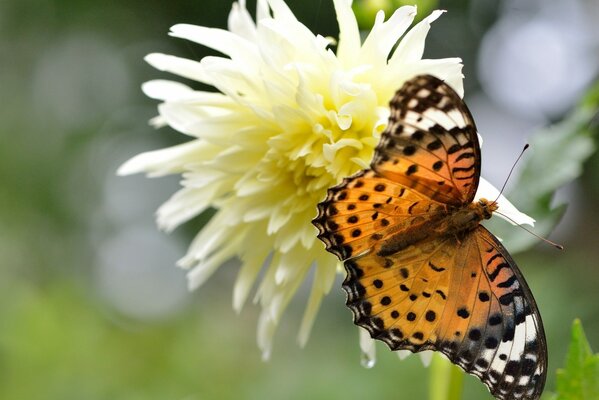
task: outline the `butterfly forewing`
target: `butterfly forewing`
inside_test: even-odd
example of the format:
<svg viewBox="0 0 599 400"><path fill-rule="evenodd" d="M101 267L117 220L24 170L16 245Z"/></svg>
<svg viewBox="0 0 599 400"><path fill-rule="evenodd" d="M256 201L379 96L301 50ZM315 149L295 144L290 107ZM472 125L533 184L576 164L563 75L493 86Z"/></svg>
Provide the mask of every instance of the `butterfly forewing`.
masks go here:
<svg viewBox="0 0 599 400"><path fill-rule="evenodd" d="M347 179L339 185L329 189L326 200L318 204L319 216L312 222L319 230L319 237L325 244L328 250L343 260L380 246L384 238L394 234L407 231L432 219L439 218L446 214L444 205L426 198L427 197L402 185L377 175L374 171L363 171Z"/></svg>
<svg viewBox="0 0 599 400"><path fill-rule="evenodd" d="M457 205L471 202L475 195L480 174L480 152L475 124L470 113L458 95L444 82L429 75L417 77L405 83L391 101L389 123L382 135L371 164L371 168L383 176L412 188L434 200Z"/></svg>

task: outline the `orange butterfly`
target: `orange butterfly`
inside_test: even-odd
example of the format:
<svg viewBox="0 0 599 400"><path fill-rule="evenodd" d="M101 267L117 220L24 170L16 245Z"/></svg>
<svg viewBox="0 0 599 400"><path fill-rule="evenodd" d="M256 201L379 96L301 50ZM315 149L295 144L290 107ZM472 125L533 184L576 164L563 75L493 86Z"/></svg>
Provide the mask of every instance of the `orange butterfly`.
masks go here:
<svg viewBox="0 0 599 400"><path fill-rule="evenodd" d="M520 271L504 247L480 222L491 217L498 208L496 202L483 199L473 203L480 176L481 158L477 132L471 114L460 97L444 82L430 75L421 75L406 82L391 101L389 123L382 135L369 169L360 172L328 190L327 199L318 205L319 215L313 221L327 250L344 261L347 274L343 287L347 294L347 306L353 311L355 323L369 331L372 337L383 341L393 350L406 349L415 352L426 350L440 351L465 371L480 378L497 399L539 399L546 379L547 351L543 326L536 303Z"/></svg>

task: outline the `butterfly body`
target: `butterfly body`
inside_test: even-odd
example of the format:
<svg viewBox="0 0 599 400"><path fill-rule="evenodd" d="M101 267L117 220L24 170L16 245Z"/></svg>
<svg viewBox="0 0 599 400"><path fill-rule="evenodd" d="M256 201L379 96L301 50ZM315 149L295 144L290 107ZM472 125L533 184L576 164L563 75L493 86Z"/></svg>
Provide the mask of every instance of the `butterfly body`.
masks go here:
<svg viewBox="0 0 599 400"><path fill-rule="evenodd" d="M436 215L433 215L422 223L395 234L388 239L380 248L376 253L380 256L388 256L417 243L426 238L434 238L454 235L457 238L477 228L482 220L491 218L493 212L497 209L497 205L482 198L479 202L471 203L456 209L447 209L443 211L438 211Z"/></svg>
<svg viewBox="0 0 599 400"><path fill-rule="evenodd" d="M480 147L472 116L459 96L444 82L430 75L423 75L406 82L391 101L389 124L382 134L369 169L361 171L329 189L326 199L318 205L319 214L313 221L327 250L343 261L347 272L343 287L347 294L346 304L354 314L354 322L368 331L373 338L383 341L393 350L405 349L413 351L438 350L467 372L480 378L497 399L538 400L546 378L547 354L544 331L536 303L516 264L498 240L479 223L499 209L496 202L483 199L474 201L480 175Z"/></svg>

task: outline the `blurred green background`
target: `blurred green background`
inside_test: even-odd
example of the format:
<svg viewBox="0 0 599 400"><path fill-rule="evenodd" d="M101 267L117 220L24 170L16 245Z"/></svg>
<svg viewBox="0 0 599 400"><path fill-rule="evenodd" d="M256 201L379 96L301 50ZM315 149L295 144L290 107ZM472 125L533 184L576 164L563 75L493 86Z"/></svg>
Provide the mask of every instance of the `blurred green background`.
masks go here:
<svg viewBox="0 0 599 400"><path fill-rule="evenodd" d="M296 345L296 333L307 296L307 288L302 288L280 326L271 361L262 363L255 341L257 308L249 305L239 317L231 309L231 290L237 267L233 264L221 269L210 282L194 293L187 293L183 271L173 266L203 222L200 217L170 236L156 231L152 212L176 190L178 177L148 180L140 176L117 178L114 171L123 161L140 152L182 142L186 138L169 129L153 130L146 122L156 114L156 103L144 97L139 88L145 80L170 77L144 64L143 57L150 52L162 52L198 60L209 53L205 48L166 36L170 26L180 22L225 27L230 1L26 1L0 1L0 86L3 98L0 121L0 399L339 399L343 398L420 399L426 396L428 374L416 356L401 362L381 344L374 369L360 367L357 337L339 283L325 301L305 350ZM599 17L597 1L452 1L420 1L421 12L435 6L449 11L433 24L427 43L427 58L463 57L467 100L485 140L483 174L500 186L523 143L537 128L562 120L596 78L599 64L599 30L591 22ZM572 320L580 316L592 346L599 350L599 249L597 245L599 214L599 157L595 154L586 164L581 178L558 191L556 202L569 202L568 210L552 238L566 245L563 253L542 244L515 257L531 287L543 315L550 352L549 390L554 387L554 370L563 364ZM327 0L288 0L293 11L312 31L336 37L337 30L332 3ZM473 377L466 378L465 399L491 398L484 386ZM253 11L256 1L248 1L248 8Z"/></svg>

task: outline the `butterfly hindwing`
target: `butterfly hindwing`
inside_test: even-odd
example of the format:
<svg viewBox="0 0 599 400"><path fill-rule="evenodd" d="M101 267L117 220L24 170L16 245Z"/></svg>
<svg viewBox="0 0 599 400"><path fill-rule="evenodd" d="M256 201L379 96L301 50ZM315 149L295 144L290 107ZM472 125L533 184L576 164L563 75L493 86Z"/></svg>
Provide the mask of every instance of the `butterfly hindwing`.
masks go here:
<svg viewBox="0 0 599 400"><path fill-rule="evenodd" d="M449 295L450 273L447 268L449 263L456 255L448 239L437 239L424 241L418 246L411 246L390 256L380 256L373 252L345 261L347 275L343 287L347 294L347 304L354 314L354 322L369 331L372 337L383 341L393 350L405 349L416 351L433 348L432 344L437 341L436 327L439 323Z"/></svg>
<svg viewBox="0 0 599 400"><path fill-rule="evenodd" d="M483 268L494 297L501 307L502 324L498 324L497 315L490 315L487 321L489 327L502 325L502 340L490 363L487 384L496 397L502 399L539 399L545 383L547 368L547 346L541 318L534 298L524 278L512 258L496 237L483 227L479 225L473 236L480 254Z"/></svg>
<svg viewBox="0 0 599 400"><path fill-rule="evenodd" d="M406 82L391 101L389 124L382 134L370 167L387 178L405 185L433 199L447 204L458 205L471 202L475 195L480 174L480 150L476 128L472 116L462 100L446 83L430 75L423 75Z"/></svg>
<svg viewBox="0 0 599 400"><path fill-rule="evenodd" d="M423 242L394 254L383 257L370 253L345 261L347 276L343 286L348 295L347 304L354 314L355 323L367 329L373 338L384 341L392 350L407 349L412 351L431 350L440 351L467 372L479 377L497 399L538 399L544 385L547 361L545 340L540 317L534 300L516 265L498 241L482 226L461 237L443 237Z"/></svg>

